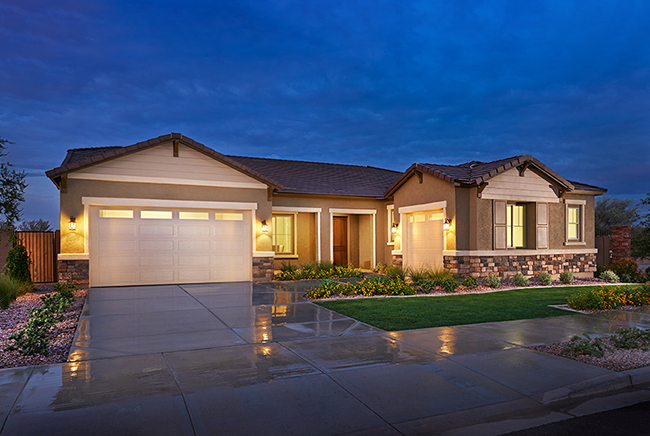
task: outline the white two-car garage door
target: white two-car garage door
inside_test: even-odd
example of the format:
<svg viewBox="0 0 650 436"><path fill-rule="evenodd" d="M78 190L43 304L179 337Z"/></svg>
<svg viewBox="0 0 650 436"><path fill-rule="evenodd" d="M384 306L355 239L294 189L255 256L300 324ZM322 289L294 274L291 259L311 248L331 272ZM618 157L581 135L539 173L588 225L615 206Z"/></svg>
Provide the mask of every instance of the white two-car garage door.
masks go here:
<svg viewBox="0 0 650 436"><path fill-rule="evenodd" d="M418 268L427 267L442 267L443 263L443 253L444 241L443 222L444 214L440 211L431 211L409 214L408 223L407 260L407 265Z"/></svg>
<svg viewBox="0 0 650 436"><path fill-rule="evenodd" d="M252 258L251 211L134 208L130 207L109 207L91 206L89 224L90 286L108 286L149 284L247 281L251 279Z"/></svg>

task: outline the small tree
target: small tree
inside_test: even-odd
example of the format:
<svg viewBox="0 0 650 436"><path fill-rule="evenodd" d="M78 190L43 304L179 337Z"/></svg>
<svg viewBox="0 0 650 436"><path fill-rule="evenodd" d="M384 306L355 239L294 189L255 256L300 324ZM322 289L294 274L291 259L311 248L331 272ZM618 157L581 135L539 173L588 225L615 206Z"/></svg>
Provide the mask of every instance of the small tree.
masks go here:
<svg viewBox="0 0 650 436"><path fill-rule="evenodd" d="M24 221L18 226L18 230L23 231L39 231L43 232L52 231L51 225L48 220L39 219L35 220Z"/></svg>
<svg viewBox="0 0 650 436"><path fill-rule="evenodd" d="M4 216L3 226L8 230L11 242L15 244L15 230L16 224L20 219L22 212L20 205L24 200L24 191L27 186L25 172L19 172L13 169L11 163L4 162L0 164L0 215ZM6 148L6 144L13 144L5 139L0 138L0 158L7 155Z"/></svg>
<svg viewBox="0 0 650 436"><path fill-rule="evenodd" d="M641 225L632 227L631 255L635 258L643 258L650 257L650 212L649 212L642 216ZM650 193L648 193L645 199L640 200L643 206L650 207Z"/></svg>
<svg viewBox="0 0 650 436"><path fill-rule="evenodd" d="M607 227L619 225L632 225L638 221L639 217L639 207L631 200L608 197L603 197L596 200L595 213L595 227Z"/></svg>

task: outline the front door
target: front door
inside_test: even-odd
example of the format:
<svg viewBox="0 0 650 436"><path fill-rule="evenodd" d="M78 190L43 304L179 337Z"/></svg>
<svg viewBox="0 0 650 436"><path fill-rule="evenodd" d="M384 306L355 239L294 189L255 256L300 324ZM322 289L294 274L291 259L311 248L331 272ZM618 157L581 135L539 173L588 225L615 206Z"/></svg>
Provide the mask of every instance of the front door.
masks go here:
<svg viewBox="0 0 650 436"><path fill-rule="evenodd" d="M333 261L335 265L348 265L348 218L344 216L333 216Z"/></svg>

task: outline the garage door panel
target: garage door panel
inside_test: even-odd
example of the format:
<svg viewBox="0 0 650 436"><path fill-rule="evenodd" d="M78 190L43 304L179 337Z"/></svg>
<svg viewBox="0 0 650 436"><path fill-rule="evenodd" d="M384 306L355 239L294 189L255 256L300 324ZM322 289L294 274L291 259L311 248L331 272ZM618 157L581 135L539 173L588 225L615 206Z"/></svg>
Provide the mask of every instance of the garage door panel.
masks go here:
<svg viewBox="0 0 650 436"><path fill-rule="evenodd" d="M157 225L143 224L139 226L139 234L142 236L165 236L170 237L174 235L174 225Z"/></svg>
<svg viewBox="0 0 650 436"><path fill-rule="evenodd" d="M132 218L100 218L99 207L90 207L90 230L91 286L99 286L174 283L196 283L214 281L243 281L251 279L252 263L250 213L225 211L192 211L193 215L187 215L186 211L176 209L166 214L165 219L147 219L153 212L147 209L120 207L120 211L132 211ZM198 212L203 219L182 219L178 217L195 217Z"/></svg>
<svg viewBox="0 0 650 436"><path fill-rule="evenodd" d="M182 237L194 238L203 237L209 237L211 234L211 230L209 225L201 226L195 226L197 225L191 227L187 226L179 226L179 236Z"/></svg>
<svg viewBox="0 0 650 436"><path fill-rule="evenodd" d="M139 247L140 251L173 251L175 247L174 240L139 240Z"/></svg>
<svg viewBox="0 0 650 436"><path fill-rule="evenodd" d="M150 255L152 256L141 256L138 258L139 266L144 267L157 267L161 266L170 267L174 266L174 256L170 255L164 256L156 256Z"/></svg>
<svg viewBox="0 0 650 436"><path fill-rule="evenodd" d="M434 268L443 266L443 256L442 256L444 244L443 215L441 212L425 212L412 215L409 220L408 235L408 262L409 266L420 267L429 267Z"/></svg>

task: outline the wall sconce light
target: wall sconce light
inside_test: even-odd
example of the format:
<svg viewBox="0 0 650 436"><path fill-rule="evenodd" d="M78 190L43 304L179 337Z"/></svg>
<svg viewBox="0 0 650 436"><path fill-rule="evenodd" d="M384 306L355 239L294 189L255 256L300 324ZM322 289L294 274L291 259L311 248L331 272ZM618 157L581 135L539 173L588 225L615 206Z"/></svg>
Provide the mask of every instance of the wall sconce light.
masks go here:
<svg viewBox="0 0 650 436"><path fill-rule="evenodd" d="M72 216L71 216L69 220L69 230L74 231L76 230L76 217Z"/></svg>
<svg viewBox="0 0 650 436"><path fill-rule="evenodd" d="M398 225L397 223L393 223L392 226L391 231L394 235L395 234L397 233Z"/></svg>
<svg viewBox="0 0 650 436"><path fill-rule="evenodd" d="M445 218L443 224L443 229L446 231L448 231L450 228L451 219L447 218Z"/></svg>
<svg viewBox="0 0 650 436"><path fill-rule="evenodd" d="M265 219L261 222L261 226L262 232L268 232L268 225Z"/></svg>

